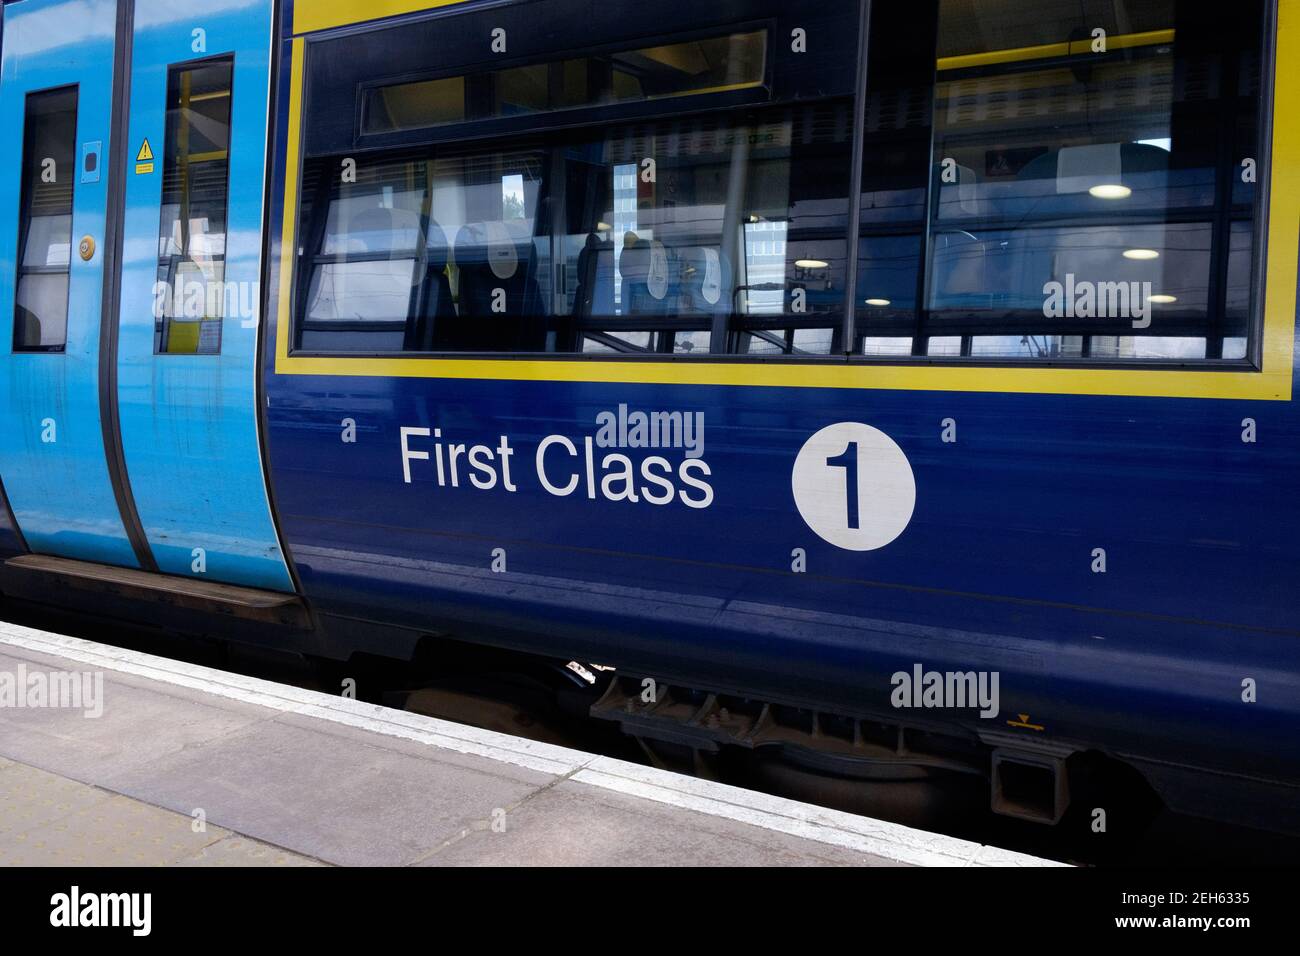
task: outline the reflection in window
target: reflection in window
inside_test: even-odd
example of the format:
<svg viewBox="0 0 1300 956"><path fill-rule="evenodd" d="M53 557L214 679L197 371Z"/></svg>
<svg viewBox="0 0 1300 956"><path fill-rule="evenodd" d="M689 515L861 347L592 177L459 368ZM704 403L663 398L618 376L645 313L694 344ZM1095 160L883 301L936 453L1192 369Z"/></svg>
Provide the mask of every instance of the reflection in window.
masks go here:
<svg viewBox="0 0 1300 956"><path fill-rule="evenodd" d="M155 349L157 353L214 354L220 353L222 320L227 310L241 303L240 291L226 288L225 271L232 61L227 59L172 67L168 75L166 125L162 171L163 185L155 298Z"/></svg>
<svg viewBox="0 0 1300 956"><path fill-rule="evenodd" d="M21 180L19 252L16 280L14 351L60 351L66 346L71 248L76 129L78 90L73 87L29 94L26 99Z"/></svg>
<svg viewBox="0 0 1300 956"><path fill-rule="evenodd" d="M767 36L766 30L747 32L482 72L467 76L457 76L380 86L366 91L363 103L362 132L383 133L477 120L758 87L765 81Z"/></svg>
<svg viewBox="0 0 1300 956"><path fill-rule="evenodd" d="M1179 0L1143 0L1122 6L1086 3L1048 13L1029 0L974 5L964 0L939 0L918 27L914 9L874 4L869 69L854 352L893 356L905 341L907 354L1029 360L1186 361L1245 358L1251 310L1255 184L1241 176L1243 159L1256 157L1263 3L1246 0L1229 19L1207 6ZM1093 50L1095 28L1106 30L1106 50Z"/></svg>
<svg viewBox="0 0 1300 956"><path fill-rule="evenodd" d="M309 159L304 168L297 297L297 348L309 351L360 352L411 351L812 354L841 351L851 106L845 99L805 105L517 136L502 141L446 144L357 156L356 182L342 182L340 156ZM653 176L642 165L653 157Z"/></svg>

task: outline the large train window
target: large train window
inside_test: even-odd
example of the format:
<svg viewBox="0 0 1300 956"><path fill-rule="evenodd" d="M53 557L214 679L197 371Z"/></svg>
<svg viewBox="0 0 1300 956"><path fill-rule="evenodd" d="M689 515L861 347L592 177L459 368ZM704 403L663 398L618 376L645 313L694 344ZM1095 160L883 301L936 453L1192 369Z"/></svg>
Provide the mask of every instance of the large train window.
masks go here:
<svg viewBox="0 0 1300 956"><path fill-rule="evenodd" d="M222 322L229 293L224 280L229 164L232 59L226 58L172 66L168 71L166 120L163 159L163 177L155 306L155 352L179 354L219 354Z"/></svg>
<svg viewBox="0 0 1300 956"><path fill-rule="evenodd" d="M310 350L412 351L709 352L717 328L723 350L737 352L832 352L842 311L844 233L826 235L818 229L824 216L844 222L845 188L826 196L827 178L843 180L847 154L847 103L835 107L798 107L728 119L705 117L462 145L358 159L354 183L342 181L343 158L331 157L308 164L303 185L315 199L306 209L312 260L302 301L301 347ZM792 297L789 282L805 272L818 274ZM818 197L830 202L802 214L800 203L815 206ZM655 159L654 179L645 177L647 157Z"/></svg>
<svg viewBox="0 0 1300 956"><path fill-rule="evenodd" d="M1042 5L1041 0L943 0L931 6L874 4L869 54L854 351L870 356L961 356L993 360L1199 361L1251 357L1253 288L1264 2L1243 0L1228 14L1215 5L1176 0Z"/></svg>
<svg viewBox="0 0 1300 956"><path fill-rule="evenodd" d="M14 351L62 351L66 346L71 252L73 193L78 92L75 86L29 94L26 99L20 193L20 226L13 337Z"/></svg>
<svg viewBox="0 0 1300 956"><path fill-rule="evenodd" d="M298 227L294 349L309 352L368 354L402 352L821 355L844 353L843 333L856 10L823 12L808 20L825 52L799 61L789 50L791 30L772 26L779 2L751 3L770 18L697 29L687 36L653 35L665 20L646 11L600 14L616 29L645 29L649 33L600 44L573 36L575 47L497 68L470 61L452 75L402 79L405 48L412 44L411 67L467 55L458 30L476 14L445 18L425 35L418 24L311 47ZM481 15L464 35L486 38L498 19L565 7L565 0ZM698 5L669 0L687 23ZM344 127L338 111L356 103L355 125Z"/></svg>

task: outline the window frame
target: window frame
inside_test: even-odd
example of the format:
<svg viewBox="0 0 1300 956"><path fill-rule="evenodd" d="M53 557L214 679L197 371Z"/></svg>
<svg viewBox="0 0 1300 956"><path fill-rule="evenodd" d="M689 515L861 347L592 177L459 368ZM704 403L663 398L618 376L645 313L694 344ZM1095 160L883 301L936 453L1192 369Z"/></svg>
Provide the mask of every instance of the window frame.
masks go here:
<svg viewBox="0 0 1300 956"><path fill-rule="evenodd" d="M451 68L414 71L361 81L356 88L352 135L357 149L390 149L443 142L459 143L536 131L550 131L576 127L594 127L610 121L648 121L668 115L715 111L727 107L756 105L771 101L774 76L774 23L771 17L732 21L725 25L642 37L629 41L613 41L593 46L558 46L543 56L516 56L480 60L471 69ZM370 92L392 86L462 77L468 78L524 67L559 63L572 58L629 52L642 47L716 38L758 31L766 33L763 75L759 84L731 91L707 91L636 100L625 103L589 104L518 115L474 118L400 130L366 132L365 127L366 100ZM538 127L538 121L554 120Z"/></svg>
<svg viewBox="0 0 1300 956"><path fill-rule="evenodd" d="M72 315L72 272L74 249L77 186L81 174L78 151L81 97L79 81L28 91L24 97L24 120L22 141L19 146L20 171L17 224L18 230L15 248L14 296L11 311L10 354L67 354L68 328ZM23 264L30 235L31 218L29 206L23 200L30 197L25 188L23 162L26 158L29 106L31 98L70 91L74 94L72 157L72 178L69 197L68 264L66 268L28 267ZM67 275L67 287L65 296L64 335L60 345L18 347L18 298L21 279L26 275Z"/></svg>
<svg viewBox="0 0 1300 956"><path fill-rule="evenodd" d="M1059 368L1104 371L1179 371L1262 372L1265 329L1264 294L1266 290L1271 201L1270 193L1276 86L1277 9L1279 0L1265 0L1260 48L1260 94L1255 117L1258 141L1257 176L1251 221L1252 261L1246 321L1247 334L1246 355L1238 359L1107 359L1081 358L1024 359L997 356L917 355L898 356L846 354L848 362L876 365L962 367L1005 369ZM928 290L933 276L929 261L935 199L931 177L925 189L926 218L919 257L921 286ZM859 334L853 288L847 290L845 342L854 343ZM924 321L916 321L911 332L912 346L936 336L926 334ZM860 239L860 211L850 231L850 242L854 244L853 269L857 267L856 244ZM865 72L870 46L870 23L864 21L864 44L860 62ZM1179 222L1193 214L1166 210L1166 222ZM865 86L860 95L856 120L864 124ZM1217 206L1207 207L1209 225L1213 233L1213 218L1221 214ZM1232 225L1232 206L1230 201L1221 213ZM987 68L972 67L953 70L965 74ZM855 142L855 149L862 150L861 135ZM939 332L936 337L952 336L952 332ZM1209 288L1212 292L1216 278L1212 275Z"/></svg>
<svg viewBox="0 0 1300 956"><path fill-rule="evenodd" d="M480 59L468 68L417 71L388 75L359 83L354 94L351 134L355 146L349 156L445 143L465 144L533 133L546 134L575 128L596 129L610 123L642 123L843 100L854 101L853 91L796 99L776 99L776 47L781 41L775 16L750 15L680 31L651 33L590 46L555 45L542 54L526 57ZM475 74L488 67L494 70L558 61L587 54L595 56L651 46L686 42L758 31L767 33L762 84L733 91L715 91L534 113L516 117L494 117L393 132L364 133L364 103L369 91L394 84ZM737 360L749 362L843 361L843 353L791 355L700 352L692 354L649 350L624 352L356 351L318 351L298 346L308 321L300 299L307 293L310 273L321 255L314 255L302 241L311 231L304 219L304 171L308 158L305 137L300 138L296 172L285 170L297 180L295 208L285 214L293 216L295 240L303 249L294 257L289 285L289 354L304 357L493 359L678 361ZM301 115L304 119L313 112L309 38L304 63ZM786 314L781 329L799 329L811 323L805 317ZM854 112L848 153L861 148L853 142L861 120ZM839 342L845 322L843 317L832 327L834 340ZM441 15L475 15L474 7L463 11L451 9ZM754 334L760 335L765 316L755 317ZM344 322L331 327L346 332ZM387 23L370 28L382 32ZM853 191L849 182L846 195Z"/></svg>
<svg viewBox="0 0 1300 956"><path fill-rule="evenodd" d="M632 347L625 351L560 351L406 350L325 351L298 346L305 331L378 331L396 333L410 320L310 320L302 300L309 294L316 266L331 262L394 261L409 258L393 249L386 253L327 254L317 251L327 223L328 209L317 222L304 217L304 171L309 158L304 154L300 156L294 232L299 248L290 282L291 310L290 352L294 355L319 357L342 356L366 358L462 358L526 360L603 359L630 359L644 361L730 359L746 361L840 361L843 352L788 354L778 353L667 352L651 348ZM751 313L742 325L732 325L739 317L733 314L727 324L727 335L746 334L777 344L773 332L788 332L792 342L795 331L830 329L833 341L839 341L844 325L842 315L832 322L812 311L805 315L782 313L771 315ZM580 339L612 343L614 333L634 331L697 333L712 334L712 328L686 329L676 319L624 314L617 316L601 316L591 329L578 332ZM697 109L688 112L662 111L655 117L628 121L629 127L660 121L716 115L719 110ZM788 103L766 103L733 107L727 114L808 106L811 101ZM327 178L321 178L311 199L313 209L332 195ZM479 137L421 143L427 147L447 142L472 146L482 141ZM428 250L427 238L417 249L417 271L422 270ZM847 109L853 110L847 96L828 96L817 103L843 103ZM574 315L547 315L558 322L575 319ZM534 132L544 140L554 131L546 127ZM549 262L552 270L566 270L566 262ZM583 123L565 128L598 129L596 125ZM386 148L385 153L415 149L408 146ZM545 144L537 148L545 152L555 148ZM351 156L365 155L358 149ZM499 133L492 138L505 141Z"/></svg>
<svg viewBox="0 0 1300 956"><path fill-rule="evenodd" d="M625 353L313 351L293 347L298 325L296 244L300 238L302 170L306 154L302 120L310 114L312 93L308 60L316 43L340 36L343 28L292 37L285 63L291 129L285 174L284 237L276 302L278 322L275 369L278 373L523 378L584 381L697 382L715 384L766 384L864 388L1289 400L1292 387L1292 350L1295 337L1294 311L1296 262L1287 253L1296 245L1279 232L1282 250L1275 258L1269 243L1278 202L1288 211L1300 208L1300 198L1288 190L1276 200L1271 186L1276 134L1274 118L1284 74L1288 91L1300 94L1300 71L1278 61L1282 36L1277 0L1264 0L1257 132L1259 143L1252 237L1255 253L1251 268L1247 353L1244 359L1115 360L1111 359L1025 359L965 356L786 355ZM859 83L855 101L854 172L860 172L867 44L859 43ZM852 208L848 225L849 270L855 268L861 214ZM781 366L750 380L725 368L734 366ZM844 341L852 341L856 333L853 308L845 308ZM1285 30L1286 50L1300 53L1300 29ZM642 365L643 372L591 369L592 361L610 366ZM846 278L845 305L851 307L856 284L852 271ZM424 13L431 19L462 14L456 7ZM1300 156L1300 146L1286 138L1286 156ZM535 364L535 371L510 372L510 367ZM344 27L349 34L372 28L368 25ZM869 39L869 22L861 20L860 33ZM850 188L851 201L856 208L859 189ZM863 13L870 9L870 0L859 0ZM698 365L696 373L679 368Z"/></svg>
<svg viewBox="0 0 1300 956"><path fill-rule="evenodd" d="M227 136L225 186L223 201L226 218L223 251L223 288L222 315L219 320L221 333L217 351L174 352L160 350L163 329L154 328L153 357L220 357L224 350L226 335L225 323L229 317L225 313L224 281L226 256L228 252L231 178L230 169L230 157L234 147L234 114L236 67L236 54L232 51L168 63L165 69L164 98L170 89L172 71L180 69L195 69L224 62L230 64L229 117L227 124ZM154 281L158 283L157 268L162 262L162 256L157 252L162 240L163 199L166 187L167 128L165 119L169 109L164 101L164 132L157 160L161 173L158 180L158 213L159 225L155 233ZM166 327L169 317L154 318Z"/></svg>

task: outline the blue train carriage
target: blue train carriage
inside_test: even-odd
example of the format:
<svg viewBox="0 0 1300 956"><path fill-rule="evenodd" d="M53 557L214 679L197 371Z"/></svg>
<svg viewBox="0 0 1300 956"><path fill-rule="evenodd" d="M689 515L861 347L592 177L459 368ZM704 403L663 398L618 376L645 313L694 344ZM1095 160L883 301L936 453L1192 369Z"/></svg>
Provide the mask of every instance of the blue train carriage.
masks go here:
<svg viewBox="0 0 1300 956"><path fill-rule="evenodd" d="M29 597L55 585L102 607L152 594L198 629L235 621L234 633L336 657L360 650L400 657L461 640L619 669L591 714L616 721L658 755L732 746L860 783L952 777L988 781L997 811L1059 822L1081 767L1100 757L1135 770L1175 810L1298 830L1296 539L1293 367L1300 191L1286 176L1300 145L1282 110L1300 88L1300 3L1247 0L1228 13L1180 0L1048 12L1025 0L859 5L743 0L656 4L303 0L213 8L190 0L84 1L98 28L64 38L67 0L20 0L5 7L0 119L23 140L0 165L0 301L14 301L13 351L0 359L0 474L7 496L5 591Z"/></svg>

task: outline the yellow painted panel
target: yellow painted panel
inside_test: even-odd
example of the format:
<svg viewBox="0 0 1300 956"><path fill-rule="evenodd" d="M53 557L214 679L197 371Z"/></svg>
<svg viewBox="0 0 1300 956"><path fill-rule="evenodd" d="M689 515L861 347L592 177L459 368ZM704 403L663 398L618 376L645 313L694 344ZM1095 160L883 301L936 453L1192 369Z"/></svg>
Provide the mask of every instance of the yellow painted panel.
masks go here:
<svg viewBox="0 0 1300 956"><path fill-rule="evenodd" d="M197 321L174 321L169 322L167 352L175 354L197 354L199 345L201 322Z"/></svg>
<svg viewBox="0 0 1300 956"><path fill-rule="evenodd" d="M323 30L330 28L443 7L467 1L463 0L368 0L364 3L359 3L355 0L296 0L293 13L293 31L295 35Z"/></svg>
<svg viewBox="0 0 1300 956"><path fill-rule="evenodd" d="M1033 60L1083 54L1091 51L1091 40L1067 41L1026 47L941 57L935 62L938 71L945 71L1004 63L1015 63ZM1176 32L1172 29L1131 34L1120 34L1107 38L1107 49L1121 49L1164 44L1173 42Z"/></svg>

